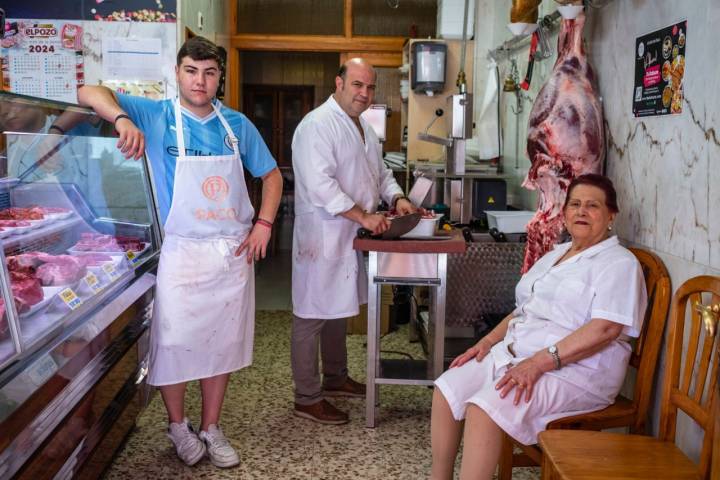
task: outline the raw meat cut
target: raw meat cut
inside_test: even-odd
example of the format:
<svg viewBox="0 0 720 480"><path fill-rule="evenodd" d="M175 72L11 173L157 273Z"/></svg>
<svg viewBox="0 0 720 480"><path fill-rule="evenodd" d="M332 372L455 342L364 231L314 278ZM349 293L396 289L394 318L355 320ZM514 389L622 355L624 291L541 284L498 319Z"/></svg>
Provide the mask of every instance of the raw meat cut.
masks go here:
<svg viewBox="0 0 720 480"><path fill-rule="evenodd" d="M28 208L13 207L0 210L0 219L7 220L40 220L44 218L43 210L39 207L30 207Z"/></svg>
<svg viewBox="0 0 720 480"><path fill-rule="evenodd" d="M39 281L30 266L27 271L10 271L10 278L11 288L19 314L26 311L33 305L43 300L44 295Z"/></svg>
<svg viewBox="0 0 720 480"><path fill-rule="evenodd" d="M93 254L88 254L78 257L87 267L95 266L99 266L107 262L112 262L113 258L111 256L99 253L91 253Z"/></svg>
<svg viewBox="0 0 720 480"><path fill-rule="evenodd" d="M43 252L27 252L27 253L11 256L7 258L8 269L12 272L32 273L38 277L43 286L58 286L71 284L81 279L87 273L85 260L80 258L69 255L53 255Z"/></svg>
<svg viewBox="0 0 720 480"><path fill-rule="evenodd" d="M85 263L79 258L69 255L57 255L50 258L44 263L37 268L37 276L40 280L43 286L60 286L71 285L85 276L87 272Z"/></svg>
<svg viewBox="0 0 720 480"><path fill-rule="evenodd" d="M138 238L132 237L105 235L90 233L82 233L80 239L72 249L76 251L107 252L114 252L139 251L143 250L145 243Z"/></svg>
<svg viewBox="0 0 720 480"><path fill-rule="evenodd" d="M605 142L602 109L597 91L595 74L586 57L582 37L585 17L582 13L574 20L563 19L558 41L558 58L549 79L539 92L529 117L527 151L532 165L523 184L527 189L539 189L539 204L537 212L527 227L527 243L522 272L526 272L539 258L552 248L564 228L562 209L569 183L577 176L587 173L600 173L605 150Z"/></svg>

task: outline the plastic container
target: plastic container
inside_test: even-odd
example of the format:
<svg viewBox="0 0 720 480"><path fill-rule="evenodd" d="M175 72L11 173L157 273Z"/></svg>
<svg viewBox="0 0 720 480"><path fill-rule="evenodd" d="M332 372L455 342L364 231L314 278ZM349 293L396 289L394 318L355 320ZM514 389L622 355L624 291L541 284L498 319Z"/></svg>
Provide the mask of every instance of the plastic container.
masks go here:
<svg viewBox="0 0 720 480"><path fill-rule="evenodd" d="M489 228L497 228L500 232L507 233L525 233L527 224L534 215L536 213L532 211L486 211Z"/></svg>
<svg viewBox="0 0 720 480"><path fill-rule="evenodd" d="M401 236L401 238L412 238L433 237L436 230L439 222L443 215L439 213L435 213L433 218L422 218L418 224L409 232Z"/></svg>

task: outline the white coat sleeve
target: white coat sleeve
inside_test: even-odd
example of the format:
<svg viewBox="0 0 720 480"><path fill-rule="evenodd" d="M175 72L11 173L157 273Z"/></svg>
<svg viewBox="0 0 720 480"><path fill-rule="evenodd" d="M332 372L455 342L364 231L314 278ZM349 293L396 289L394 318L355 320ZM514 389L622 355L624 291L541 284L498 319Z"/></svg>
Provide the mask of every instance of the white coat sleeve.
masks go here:
<svg viewBox="0 0 720 480"><path fill-rule="evenodd" d="M379 192L382 199L392 207L392 201L395 196L399 195L403 195L403 190L398 184L394 177L392 170L386 167L383 160L382 151L382 147L376 137L374 138L377 143L378 151L377 158L379 163L378 167L379 177Z"/></svg>
<svg viewBox="0 0 720 480"><path fill-rule="evenodd" d="M293 142L293 161L294 173L298 180L307 186L308 197L315 207L322 208L332 216L348 211L356 204L341 188L335 177L337 166L337 160L333 151L333 145L326 128L314 122L308 122L300 126L296 132Z"/></svg>

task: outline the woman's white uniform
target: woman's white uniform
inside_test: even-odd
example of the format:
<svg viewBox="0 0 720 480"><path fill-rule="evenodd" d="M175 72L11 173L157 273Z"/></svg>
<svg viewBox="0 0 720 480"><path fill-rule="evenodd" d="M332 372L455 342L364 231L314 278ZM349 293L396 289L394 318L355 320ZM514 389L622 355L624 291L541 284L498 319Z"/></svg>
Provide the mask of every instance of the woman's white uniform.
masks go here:
<svg viewBox="0 0 720 480"><path fill-rule="evenodd" d="M151 334L149 384L158 386L174 384L231 372L251 364L254 328L254 284L253 265L247 263L246 256L235 256L234 252L249 233L254 212L247 193L237 139L217 106L212 106L232 141L233 154L216 156L186 156L181 108L175 101L175 117L178 151L172 204L164 226L165 236L160 258Z"/></svg>

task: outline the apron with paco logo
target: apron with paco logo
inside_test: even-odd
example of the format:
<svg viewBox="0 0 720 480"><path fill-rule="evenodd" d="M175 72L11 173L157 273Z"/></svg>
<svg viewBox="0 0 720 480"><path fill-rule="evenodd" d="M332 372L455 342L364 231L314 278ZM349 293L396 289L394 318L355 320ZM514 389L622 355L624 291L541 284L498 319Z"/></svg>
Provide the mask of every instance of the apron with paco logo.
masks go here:
<svg viewBox="0 0 720 480"><path fill-rule="evenodd" d="M212 156L186 156L181 108L175 100L175 122L178 150L172 203L164 226L165 238L161 251L151 332L150 361L148 383L155 386L169 385L231 372L251 365L254 330L254 278L253 265L247 263L246 256L235 256L234 252L249 233L254 212L247 192L237 139L217 106L212 105L232 144L233 154Z"/></svg>

